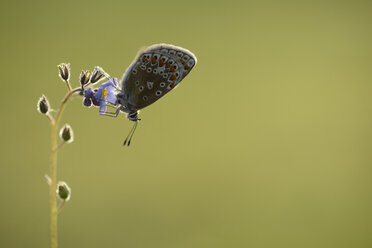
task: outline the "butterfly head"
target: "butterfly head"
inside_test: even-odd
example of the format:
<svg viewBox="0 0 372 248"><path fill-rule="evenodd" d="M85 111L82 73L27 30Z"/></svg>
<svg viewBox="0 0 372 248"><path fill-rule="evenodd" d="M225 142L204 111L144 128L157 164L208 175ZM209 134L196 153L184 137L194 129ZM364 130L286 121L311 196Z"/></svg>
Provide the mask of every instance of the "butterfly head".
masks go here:
<svg viewBox="0 0 372 248"><path fill-rule="evenodd" d="M126 105L127 100L124 93L122 92L121 92L116 95L117 99L117 104L119 104L123 106L127 106Z"/></svg>
<svg viewBox="0 0 372 248"><path fill-rule="evenodd" d="M129 120L135 122L140 121L138 120L142 120L138 118L138 111L134 111L127 114L128 121Z"/></svg>

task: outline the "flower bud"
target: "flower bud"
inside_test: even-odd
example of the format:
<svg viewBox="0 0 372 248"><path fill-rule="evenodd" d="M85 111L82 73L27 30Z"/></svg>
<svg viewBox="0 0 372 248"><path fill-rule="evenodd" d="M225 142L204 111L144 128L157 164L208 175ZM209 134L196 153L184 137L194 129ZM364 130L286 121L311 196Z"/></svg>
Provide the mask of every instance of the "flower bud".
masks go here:
<svg viewBox="0 0 372 248"><path fill-rule="evenodd" d="M102 68L97 66L94 70L93 69L92 75L90 79L90 81L92 84L96 83L106 76L106 74Z"/></svg>
<svg viewBox="0 0 372 248"><path fill-rule="evenodd" d="M82 86L88 83L90 79L90 73L87 69L85 72L83 69L80 75L80 78L79 79Z"/></svg>
<svg viewBox="0 0 372 248"><path fill-rule="evenodd" d="M46 97L44 95L39 99L37 107L38 111L42 114L47 114L49 110L49 103Z"/></svg>
<svg viewBox="0 0 372 248"><path fill-rule="evenodd" d="M60 133L60 138L64 141L68 143L71 143L72 142L74 137L73 132L73 131L70 125L66 124L61 128Z"/></svg>
<svg viewBox="0 0 372 248"><path fill-rule="evenodd" d="M69 80L70 76L70 64L68 63L62 63L58 65L59 72L59 76L64 80Z"/></svg>
<svg viewBox="0 0 372 248"><path fill-rule="evenodd" d="M67 183L63 182L58 182L57 187L57 191L56 191L59 198L64 201L69 201L69 200L71 196L71 190L67 184Z"/></svg>

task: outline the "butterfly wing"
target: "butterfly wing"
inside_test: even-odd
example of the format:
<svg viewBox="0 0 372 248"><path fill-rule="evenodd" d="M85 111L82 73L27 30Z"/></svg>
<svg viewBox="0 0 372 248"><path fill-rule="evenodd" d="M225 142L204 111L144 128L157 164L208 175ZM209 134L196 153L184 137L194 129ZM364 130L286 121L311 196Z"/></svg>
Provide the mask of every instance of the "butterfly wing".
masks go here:
<svg viewBox="0 0 372 248"><path fill-rule="evenodd" d="M159 99L177 86L186 76L190 72L197 62L195 55L191 52L183 48L166 44L157 44L149 47L143 51L140 52L133 62L128 68L123 77L122 84L121 82L123 93L125 96L129 109L138 110L143 108L153 103Z"/></svg>

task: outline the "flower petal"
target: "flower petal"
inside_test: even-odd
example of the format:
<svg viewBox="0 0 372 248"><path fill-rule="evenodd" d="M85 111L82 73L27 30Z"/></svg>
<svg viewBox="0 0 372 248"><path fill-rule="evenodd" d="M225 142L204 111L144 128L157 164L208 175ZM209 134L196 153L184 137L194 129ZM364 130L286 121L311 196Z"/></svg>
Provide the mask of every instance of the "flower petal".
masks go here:
<svg viewBox="0 0 372 248"><path fill-rule="evenodd" d="M98 100L94 97L91 98L93 105L98 106L100 106L100 101Z"/></svg>
<svg viewBox="0 0 372 248"><path fill-rule="evenodd" d="M90 88L89 88L85 90L84 95L86 97L90 97L94 96L94 93L92 89Z"/></svg>
<svg viewBox="0 0 372 248"><path fill-rule="evenodd" d="M107 98L107 100L110 104L115 105L117 104L117 99L115 95L108 95Z"/></svg>
<svg viewBox="0 0 372 248"><path fill-rule="evenodd" d="M99 112L101 115L105 113L107 108L107 105L105 100L101 100L100 103L100 108Z"/></svg>
<svg viewBox="0 0 372 248"><path fill-rule="evenodd" d="M99 106L99 102L97 98L96 100L95 93L91 88L87 88L89 89L85 90L84 94L85 98L90 100L95 106ZM87 103L88 105L88 101L87 99ZM84 104L85 106L85 103Z"/></svg>
<svg viewBox="0 0 372 248"><path fill-rule="evenodd" d="M106 99L108 102L114 105L118 104L117 103L117 98L115 94L113 92L109 91L108 91Z"/></svg>
<svg viewBox="0 0 372 248"><path fill-rule="evenodd" d="M117 87L118 83L116 78L111 78L110 80L105 83L104 83L100 86L98 90L95 94L96 99L100 99L104 98L103 94L102 96L103 90L107 88L107 91L113 93L115 91L115 87Z"/></svg>
<svg viewBox="0 0 372 248"><path fill-rule="evenodd" d="M91 99L87 98L85 98L83 102L84 106L89 107L91 107L92 103Z"/></svg>

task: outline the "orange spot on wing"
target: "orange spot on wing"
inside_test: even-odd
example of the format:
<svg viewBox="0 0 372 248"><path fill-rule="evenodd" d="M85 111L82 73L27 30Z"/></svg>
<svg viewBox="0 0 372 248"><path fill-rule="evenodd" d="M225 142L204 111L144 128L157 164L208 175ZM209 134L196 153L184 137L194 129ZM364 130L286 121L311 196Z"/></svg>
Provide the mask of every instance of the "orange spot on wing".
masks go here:
<svg viewBox="0 0 372 248"><path fill-rule="evenodd" d="M175 85L175 84L173 81L170 85L172 89Z"/></svg>
<svg viewBox="0 0 372 248"><path fill-rule="evenodd" d="M169 78L172 80L176 80L177 77L174 75L173 75Z"/></svg>
<svg viewBox="0 0 372 248"><path fill-rule="evenodd" d="M171 67L170 72L174 72L175 71L175 67Z"/></svg>
<svg viewBox="0 0 372 248"><path fill-rule="evenodd" d="M169 62L166 62L166 68L169 68L170 66Z"/></svg>
<svg viewBox="0 0 372 248"><path fill-rule="evenodd" d="M164 60L162 59L161 58L159 63L160 67L162 67L164 64Z"/></svg>
<svg viewBox="0 0 372 248"><path fill-rule="evenodd" d="M152 59L152 63L155 64L157 60L154 56Z"/></svg>
<svg viewBox="0 0 372 248"><path fill-rule="evenodd" d="M190 68L188 65L185 65L184 67L186 70Z"/></svg>
<svg viewBox="0 0 372 248"><path fill-rule="evenodd" d="M183 64L186 62L182 59L180 59L180 62Z"/></svg>
<svg viewBox="0 0 372 248"><path fill-rule="evenodd" d="M144 55L142 59L143 62L147 62L147 59Z"/></svg>

